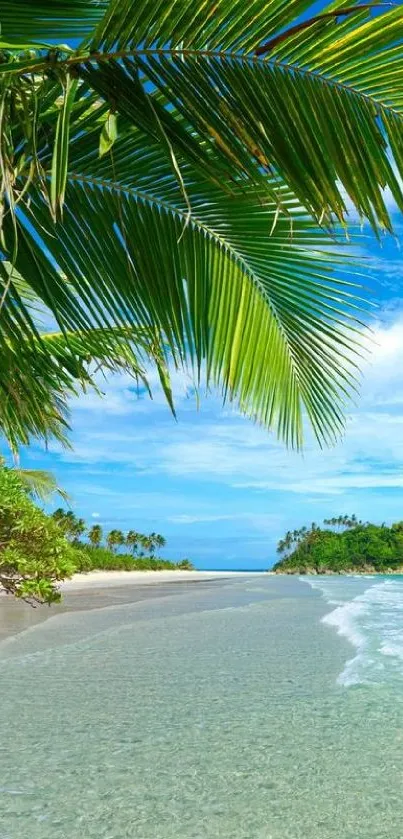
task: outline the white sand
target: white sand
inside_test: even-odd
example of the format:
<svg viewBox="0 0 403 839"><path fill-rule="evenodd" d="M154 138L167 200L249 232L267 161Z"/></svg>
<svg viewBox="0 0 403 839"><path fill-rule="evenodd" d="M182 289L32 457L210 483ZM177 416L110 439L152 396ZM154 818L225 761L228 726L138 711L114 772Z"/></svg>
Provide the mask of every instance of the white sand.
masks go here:
<svg viewBox="0 0 403 839"><path fill-rule="evenodd" d="M204 580L220 578L246 577L250 575L246 572L222 571L162 571L94 571L87 573L76 574L69 580L64 581L60 586L62 591L69 591L86 587L104 587L128 584L145 585L150 585L159 583ZM254 575L265 574L269 572L250 572Z"/></svg>

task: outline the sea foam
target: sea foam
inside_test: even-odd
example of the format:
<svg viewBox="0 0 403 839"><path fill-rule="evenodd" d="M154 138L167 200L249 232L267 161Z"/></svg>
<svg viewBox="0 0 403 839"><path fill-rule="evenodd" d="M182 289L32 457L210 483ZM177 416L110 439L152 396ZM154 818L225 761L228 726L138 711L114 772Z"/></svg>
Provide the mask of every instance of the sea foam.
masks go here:
<svg viewBox="0 0 403 839"><path fill-rule="evenodd" d="M339 635L345 637L356 650L354 657L348 660L337 682L346 687L352 685L382 683L392 675L403 680L403 580L377 577L345 577L316 578L301 577L301 580L310 584L312 588L320 591L325 601L337 607L321 619L323 623L336 629ZM370 578L372 585L367 585Z"/></svg>

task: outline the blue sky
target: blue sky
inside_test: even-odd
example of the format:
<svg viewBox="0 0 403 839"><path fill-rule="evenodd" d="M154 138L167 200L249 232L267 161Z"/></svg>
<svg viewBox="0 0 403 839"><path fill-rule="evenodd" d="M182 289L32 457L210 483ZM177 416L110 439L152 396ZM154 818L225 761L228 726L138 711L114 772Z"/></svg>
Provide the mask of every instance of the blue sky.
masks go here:
<svg viewBox="0 0 403 839"><path fill-rule="evenodd" d="M397 242L388 237L381 246L369 238L360 250L370 264L373 291L381 302L376 315L371 358L364 366L360 400L349 412L345 440L333 449L323 451L308 437L303 456L286 450L274 437L240 416L230 405L223 408L217 395L202 395L198 407L189 381L183 373L172 375L179 420L174 422L155 380L154 401L138 396L133 382L128 375L115 376L101 385L105 394L103 400L93 392L71 402L72 451L64 451L54 444L47 453L39 444L22 451L22 466L51 469L73 498L75 511L89 522L99 522L106 528L160 530L169 540L165 555L174 558L190 557L200 568L267 568L275 558L275 544L285 530L334 514L355 512L359 517L380 522L403 519L403 258Z"/></svg>

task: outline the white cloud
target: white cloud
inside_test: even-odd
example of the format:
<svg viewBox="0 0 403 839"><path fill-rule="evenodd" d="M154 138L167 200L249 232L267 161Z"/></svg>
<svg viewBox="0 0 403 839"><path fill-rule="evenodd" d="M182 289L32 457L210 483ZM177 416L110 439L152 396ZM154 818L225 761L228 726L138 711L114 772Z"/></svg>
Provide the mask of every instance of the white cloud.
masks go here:
<svg viewBox="0 0 403 839"><path fill-rule="evenodd" d="M92 512L91 515L92 518L98 518L100 517L100 513L96 512Z"/></svg>
<svg viewBox="0 0 403 839"><path fill-rule="evenodd" d="M72 411L85 412L93 414L100 412L104 415L125 416L151 412L155 406L163 406L169 414L170 410L165 395L161 388L157 368L150 367L146 372L146 377L151 393L151 398L141 382L137 383L133 376L127 373L119 373L106 377L100 373L95 376L95 381L100 393L93 389L71 400L70 405ZM187 401L194 410L195 405L194 388L192 378L186 371L172 369L170 373L170 378L175 404L183 406Z"/></svg>
<svg viewBox="0 0 403 839"><path fill-rule="evenodd" d="M187 525L197 523L207 523L221 521L230 521L238 517L237 516L231 515L196 515L181 514L179 515L171 516L168 520L175 524Z"/></svg>
<svg viewBox="0 0 403 839"><path fill-rule="evenodd" d="M197 514L193 515L183 514L168 517L168 521L175 524L186 525L225 522L231 522L242 523L245 528L259 531L260 533L271 532L274 526L282 522L282 518L277 515L273 515L246 513L232 513L230 514Z"/></svg>
<svg viewBox="0 0 403 839"><path fill-rule="evenodd" d="M202 400L200 414L186 405L186 396L181 404L177 424L162 408L162 398L147 407L147 417L137 417L131 401L129 414L113 424L107 411L91 415L92 428L88 416L82 417L79 408L74 417L74 450L59 453L62 460L90 466L100 463L104 467L118 466L122 482L125 475L144 475L161 482L178 479L184 487L187 481L197 483L199 493L211 482L237 490L251 490L246 523L252 527L253 499L257 493L275 492L284 499L283 493L298 495L298 503L305 503L307 498L327 497L365 490L401 489L403 481L403 314L400 310L385 324L375 324L372 356L364 363L362 392L348 419L344 441L333 449L321 451L309 437L303 456L290 452L271 435L233 412L221 408L217 398ZM172 523L179 525L230 521L232 512L229 504L217 511L207 505L200 509L189 509L185 500L170 499L161 492L161 505ZM113 503L144 505L144 496L139 486L139 492L125 500L125 492L105 490ZM111 384L112 405L126 401L126 379L118 376ZM94 497L98 490L93 487L91 493ZM182 379L183 395L187 389Z"/></svg>

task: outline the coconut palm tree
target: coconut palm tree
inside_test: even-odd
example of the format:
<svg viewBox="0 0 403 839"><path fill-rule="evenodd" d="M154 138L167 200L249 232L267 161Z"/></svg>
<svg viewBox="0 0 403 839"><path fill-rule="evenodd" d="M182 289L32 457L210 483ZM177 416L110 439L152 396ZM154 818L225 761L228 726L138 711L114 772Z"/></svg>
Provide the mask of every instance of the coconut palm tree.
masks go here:
<svg viewBox="0 0 403 839"><path fill-rule="evenodd" d="M72 540L74 544L79 544L81 536L85 535L87 528L86 524L84 519L79 518L74 522L73 538Z"/></svg>
<svg viewBox="0 0 403 839"><path fill-rule="evenodd" d="M122 530L117 530L117 534L115 538L116 542L115 542L117 547L122 547L125 543L125 536Z"/></svg>
<svg viewBox="0 0 403 839"><path fill-rule="evenodd" d="M160 549L166 546L166 539L160 534L155 534L155 544L156 548L160 548Z"/></svg>
<svg viewBox="0 0 403 839"><path fill-rule="evenodd" d="M125 543L125 539L124 535L122 531L117 529L112 529L107 535L106 540L108 548L115 553L117 548Z"/></svg>
<svg viewBox="0 0 403 839"><path fill-rule="evenodd" d="M86 524L83 518L78 518L72 510L65 511L63 508L57 508L52 514L52 516L55 520L68 539L75 543L79 542L80 538L86 531Z"/></svg>
<svg viewBox="0 0 403 839"><path fill-rule="evenodd" d="M95 524L89 529L88 533L88 537L90 542L93 547L99 547L101 544L103 536L103 531L101 525Z"/></svg>
<svg viewBox="0 0 403 839"><path fill-rule="evenodd" d="M133 554L136 554L139 546L139 542L141 534L134 530L129 530L126 536L125 542L131 549Z"/></svg>
<svg viewBox="0 0 403 839"><path fill-rule="evenodd" d="M106 537L106 542L108 549L114 551L117 544L116 539L116 535L118 531L115 529L111 529L113 530L109 531Z"/></svg>
<svg viewBox="0 0 403 839"><path fill-rule="evenodd" d="M291 444L300 445L304 409L319 440L335 439L342 427L344 403L354 385L360 316L354 290L343 275L343 259L333 234L348 222L347 198L376 231L392 229L384 194L387 187L402 210L403 198L399 177L403 171L401 76L403 67L403 11L400 5L331 1L318 16L310 0L250 0L122 0L2 0L0 12L0 161L0 202L2 206L2 260L0 264L0 419L3 430L16 446L28 435L64 434L65 389L78 386L76 336L103 365L121 358L122 347L130 346L136 359L140 335L159 360L169 353L221 388L224 398L235 398L243 410ZM38 325L32 301L55 318L64 359L58 364Z"/></svg>
<svg viewBox="0 0 403 839"><path fill-rule="evenodd" d="M157 547L163 547L166 545L166 541L164 537L159 534L152 532L147 538L148 542L149 550L151 556L154 558Z"/></svg>
<svg viewBox="0 0 403 839"><path fill-rule="evenodd" d="M70 500L67 492L59 486L55 477L52 473L45 470L38 470L24 469L15 464L11 467L17 473L22 483L30 495L35 499L42 501L47 501L55 494L59 495L66 502ZM6 459L0 456L0 468L6 467Z"/></svg>

